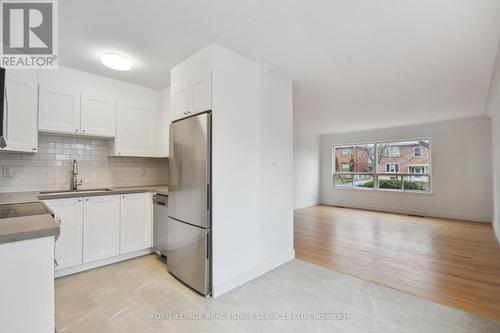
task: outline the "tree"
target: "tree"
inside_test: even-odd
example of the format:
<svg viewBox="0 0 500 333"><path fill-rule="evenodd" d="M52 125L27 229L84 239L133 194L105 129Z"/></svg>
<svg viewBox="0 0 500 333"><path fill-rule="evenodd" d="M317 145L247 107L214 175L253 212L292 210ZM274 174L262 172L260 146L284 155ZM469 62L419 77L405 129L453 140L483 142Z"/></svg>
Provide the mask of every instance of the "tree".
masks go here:
<svg viewBox="0 0 500 333"><path fill-rule="evenodd" d="M367 170L359 170L359 166L357 164L357 170L353 170L356 172L362 172L366 171L367 172L371 172L369 167L371 167L373 171L373 168L375 164L374 145L371 145L368 144L364 145L360 145L356 147L358 151L363 152L367 159Z"/></svg>

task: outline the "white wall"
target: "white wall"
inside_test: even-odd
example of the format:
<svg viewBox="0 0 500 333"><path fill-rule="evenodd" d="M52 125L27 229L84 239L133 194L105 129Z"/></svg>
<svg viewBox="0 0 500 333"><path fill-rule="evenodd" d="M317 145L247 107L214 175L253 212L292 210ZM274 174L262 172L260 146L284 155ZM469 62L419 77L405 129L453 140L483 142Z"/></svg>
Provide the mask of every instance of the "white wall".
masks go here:
<svg viewBox="0 0 500 333"><path fill-rule="evenodd" d="M497 239L500 243L500 103L498 103L496 110L494 110L491 118L492 136L493 169L494 189L494 216L493 227L495 231Z"/></svg>
<svg viewBox="0 0 500 333"><path fill-rule="evenodd" d="M260 271L266 271L294 258L293 243L293 127L292 82L276 73L267 71L261 72L260 87L261 98L260 113L260 235L259 239L260 243Z"/></svg>
<svg viewBox="0 0 500 333"><path fill-rule="evenodd" d="M213 57L212 86L213 109L212 118L212 197L213 292L216 297L293 258L293 141L292 82L272 72L261 70L258 65L216 45L211 45L187 60L197 64L197 57Z"/></svg>
<svg viewBox="0 0 500 333"><path fill-rule="evenodd" d="M192 61L213 51L215 60L212 79L213 112L212 117L212 173L213 195L212 204L213 232L212 236L213 246L213 288L215 297L249 280L249 274L258 267L259 255L259 208L260 126L259 103L259 71L257 65L220 47L207 47L187 60Z"/></svg>
<svg viewBox="0 0 500 333"><path fill-rule="evenodd" d="M295 123L294 126L294 208L302 208L319 204L320 162L320 144L319 136L305 131L301 131L300 124Z"/></svg>
<svg viewBox="0 0 500 333"><path fill-rule="evenodd" d="M428 216L444 217L478 221L491 222L493 215L490 120L486 117L476 117L422 125L331 135L321 136L321 203L350 207L398 212ZM432 194L419 194L377 191L334 189L332 179L332 147L336 144L342 144L383 140L417 139L418 138L431 138L432 156Z"/></svg>
<svg viewBox="0 0 500 333"><path fill-rule="evenodd" d="M157 134L157 149L160 157L164 157L169 155L169 135L170 113L170 86L160 92L161 96L160 109L157 120L158 121Z"/></svg>
<svg viewBox="0 0 500 333"><path fill-rule="evenodd" d="M498 240L500 243L500 40L499 42L496 57L495 67L491 84L488 102L486 108L486 110L491 119L492 137L492 155L493 159L492 163L494 184L494 217L493 226Z"/></svg>
<svg viewBox="0 0 500 333"><path fill-rule="evenodd" d="M171 94L170 91L170 87L168 87L160 91L161 104L160 107L160 112L169 113L170 111L170 98Z"/></svg>

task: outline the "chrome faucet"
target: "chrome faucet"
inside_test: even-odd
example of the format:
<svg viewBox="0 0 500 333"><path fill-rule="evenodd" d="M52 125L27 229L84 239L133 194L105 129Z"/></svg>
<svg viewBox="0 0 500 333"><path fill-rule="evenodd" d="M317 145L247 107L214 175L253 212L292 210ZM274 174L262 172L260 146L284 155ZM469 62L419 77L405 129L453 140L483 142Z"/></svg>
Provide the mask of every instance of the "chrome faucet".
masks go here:
<svg viewBox="0 0 500 333"><path fill-rule="evenodd" d="M71 190L77 190L79 185L80 187L84 181L81 179L79 181L77 177L78 173L78 167L77 160L73 160L73 173L72 182L72 186Z"/></svg>

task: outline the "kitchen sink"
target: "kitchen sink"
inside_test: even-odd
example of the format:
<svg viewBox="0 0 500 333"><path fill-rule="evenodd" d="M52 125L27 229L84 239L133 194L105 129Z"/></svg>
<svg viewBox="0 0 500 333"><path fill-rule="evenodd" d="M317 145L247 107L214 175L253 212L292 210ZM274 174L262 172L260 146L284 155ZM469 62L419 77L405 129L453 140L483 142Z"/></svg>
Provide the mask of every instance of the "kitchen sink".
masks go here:
<svg viewBox="0 0 500 333"><path fill-rule="evenodd" d="M110 189L104 188L106 189L95 189L81 190L77 190L57 191L52 191L40 192L41 195L55 195L74 194L79 193L84 194L95 193L99 193L113 191Z"/></svg>

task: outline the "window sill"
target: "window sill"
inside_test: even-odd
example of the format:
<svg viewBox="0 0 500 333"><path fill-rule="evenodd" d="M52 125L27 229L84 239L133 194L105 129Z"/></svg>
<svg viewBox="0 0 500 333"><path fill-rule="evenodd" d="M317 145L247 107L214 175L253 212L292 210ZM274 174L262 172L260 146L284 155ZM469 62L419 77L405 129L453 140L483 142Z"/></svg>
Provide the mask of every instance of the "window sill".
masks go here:
<svg viewBox="0 0 500 333"><path fill-rule="evenodd" d="M336 190L358 191L378 192L393 193L401 193L406 194L421 195L430 196L434 195L434 192L430 191L431 192L414 191L408 190L386 189L382 189L364 188L346 188L338 187L334 186L333 189Z"/></svg>

